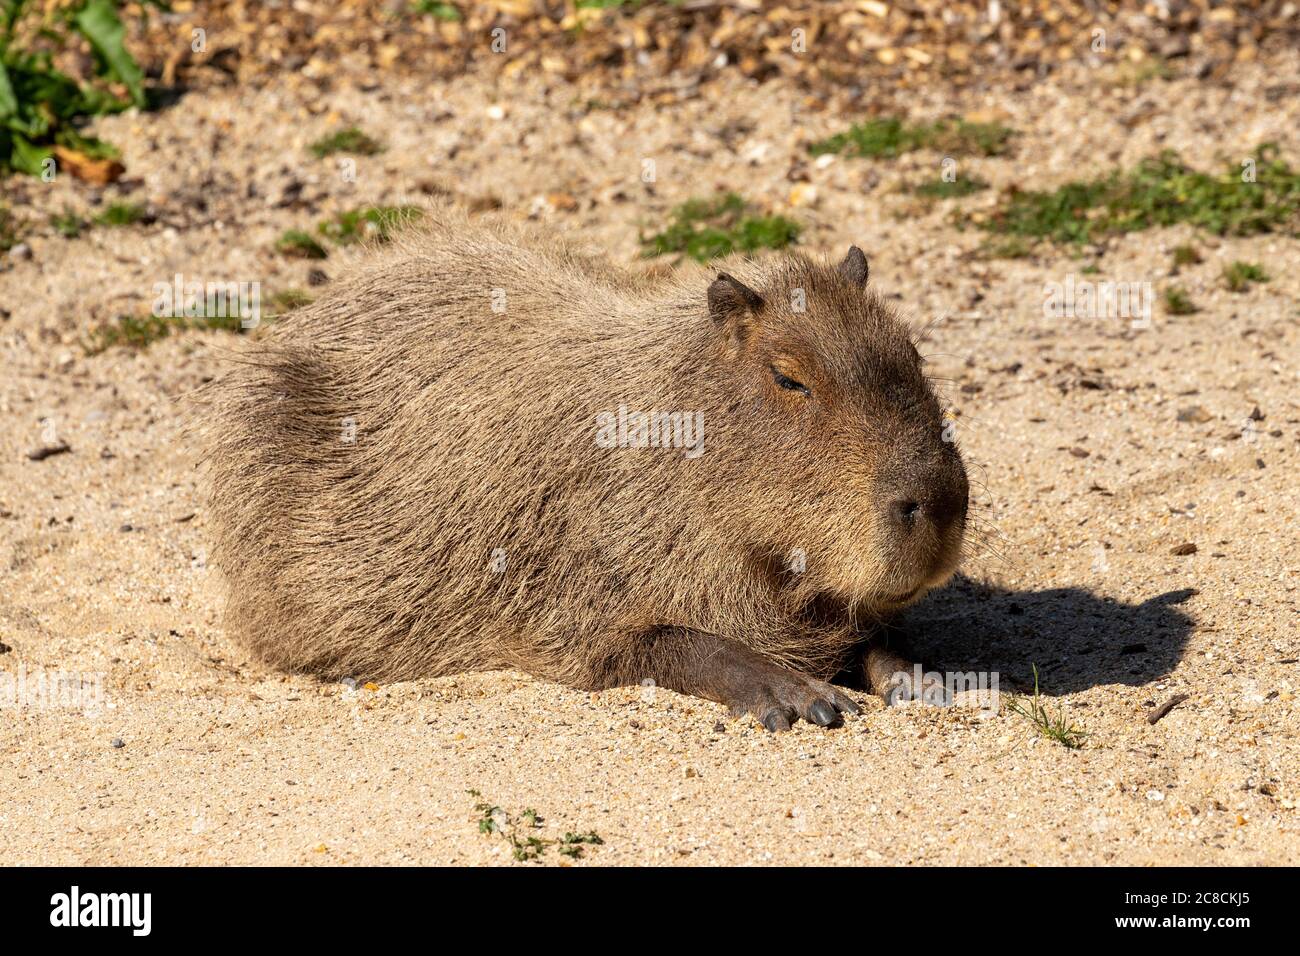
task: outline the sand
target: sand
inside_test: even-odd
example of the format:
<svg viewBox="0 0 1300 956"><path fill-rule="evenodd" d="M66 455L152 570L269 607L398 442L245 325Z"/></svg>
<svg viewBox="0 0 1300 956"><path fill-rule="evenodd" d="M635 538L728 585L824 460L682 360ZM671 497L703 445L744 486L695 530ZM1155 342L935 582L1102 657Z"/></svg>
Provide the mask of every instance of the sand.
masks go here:
<svg viewBox="0 0 1300 956"><path fill-rule="evenodd" d="M1110 241L1094 275L1066 250L1014 261L980 258L978 231L955 228L951 203L921 206L898 186L938 167L939 155L810 163L805 143L842 128L850 118L804 111L801 97L778 83L735 86L671 109L586 110L563 88L406 81L377 90L342 90L323 106L289 86L191 94L166 112L101 119L96 129L126 152L131 199L151 203L157 222L63 239L46 231L29 238L31 258L0 257L0 665L11 689L0 704L0 860L8 864L514 864L507 834L480 833L481 802L502 808L530 836L594 831L604 840L574 859L549 846L540 864L1279 864L1300 862L1300 792L1297 489L1300 240L1276 235L1222 240L1182 226ZM1016 713L865 703L842 728L773 735L711 703L640 687L585 694L510 673L464 675L366 688L275 674L251 660L222 632L220 594L207 563L206 512L177 400L217 370L233 339L225 332L185 332L142 350L84 354L85 330L122 312L147 313L154 283L184 276L263 282L265 290L306 289L312 267L333 278L347 269L346 251L318 264L282 258L271 248L280 233L363 203L418 201L445 188L465 203L495 196L507 214L546 219L573 240L640 270L637 237L678 201L727 187L805 222L804 248L838 256L853 241L869 252L872 278L917 325L939 320L926 347L971 468L980 533L958 581L908 612L903 625L928 662L944 670L998 671L1002 689L1031 687L1035 666L1048 706L1088 733L1080 750L1048 740ZM1297 61L1240 65L1225 84L1180 80L1113 86L1065 73L1050 85L908 101L912 116L991 112L1022 132L1010 157L962 162L997 187L1043 188L1173 148L1192 164L1213 169L1269 139L1300 159L1297 98L1267 93ZM1083 279L1183 284L1200 311L1173 317L1157 300L1149 329L1120 318L1046 318L1043 283ZM386 153L359 160L355 183L305 149L319 135L355 122L387 142ZM89 189L66 180L26 184L30 213L85 207ZM1231 294L1219 274L1233 259L1262 263L1273 280ZM1171 248L1191 241L1205 259L1171 277ZM1146 715L1177 693L1188 697L1155 725ZM27 453L62 441L71 450L33 461ZM36 689L39 677L71 681L58 695ZM992 191L961 202L961 209L988 208ZM656 160L656 183L641 182L644 158ZM535 831L519 821L529 807L543 818Z"/></svg>

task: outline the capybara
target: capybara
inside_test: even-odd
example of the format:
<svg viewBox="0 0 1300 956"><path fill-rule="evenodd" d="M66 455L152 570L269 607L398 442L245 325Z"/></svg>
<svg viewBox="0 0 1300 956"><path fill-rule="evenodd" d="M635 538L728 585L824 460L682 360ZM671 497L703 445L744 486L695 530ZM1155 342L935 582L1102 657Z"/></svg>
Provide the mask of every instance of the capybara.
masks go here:
<svg viewBox="0 0 1300 956"><path fill-rule="evenodd" d="M968 482L908 329L868 283L868 261L856 246L835 266L797 253L762 261L727 260L711 271L689 264L667 279L636 278L566 248L560 241L438 213L372 257L315 303L282 320L211 385L206 412L214 561L228 584L227 628L269 664L331 678L411 679L476 669L513 668L584 690L648 683L721 702L777 731L799 718L827 726L858 706L829 680L856 667L879 693L905 662L873 639L875 625L951 575L963 550Z"/></svg>

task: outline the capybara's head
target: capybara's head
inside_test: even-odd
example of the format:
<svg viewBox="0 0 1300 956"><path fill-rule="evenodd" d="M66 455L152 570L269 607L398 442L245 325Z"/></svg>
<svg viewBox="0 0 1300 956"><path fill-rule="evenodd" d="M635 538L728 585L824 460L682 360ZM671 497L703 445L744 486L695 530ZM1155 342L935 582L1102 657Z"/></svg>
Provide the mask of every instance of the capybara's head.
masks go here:
<svg viewBox="0 0 1300 956"><path fill-rule="evenodd" d="M720 339L724 378L754 425L758 443L744 472L750 497L762 503L761 527L771 540L762 542L799 592L875 614L903 606L949 578L960 559L968 509L968 477L908 327L867 283L868 267L864 254L854 246L838 266L821 265L801 256L789 257L767 272L753 272L748 284L722 272L708 289L708 305ZM799 565L789 574L789 555Z"/></svg>

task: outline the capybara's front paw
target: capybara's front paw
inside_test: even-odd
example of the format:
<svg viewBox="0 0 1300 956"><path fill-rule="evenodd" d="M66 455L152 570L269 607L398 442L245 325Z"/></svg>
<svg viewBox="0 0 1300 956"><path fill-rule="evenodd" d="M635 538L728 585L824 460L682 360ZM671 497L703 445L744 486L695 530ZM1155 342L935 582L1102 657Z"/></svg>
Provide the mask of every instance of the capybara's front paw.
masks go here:
<svg viewBox="0 0 1300 956"><path fill-rule="evenodd" d="M885 648L873 645L867 648L863 663L866 678L871 690L885 701L889 707L915 700L937 706L950 706L953 702L951 693L938 674L924 671L921 666Z"/></svg>
<svg viewBox="0 0 1300 956"><path fill-rule="evenodd" d="M899 671L892 675L878 692L888 706L895 706L911 701L918 701L933 706L951 707L953 701L950 691L938 676L933 674L924 674L920 681L916 681L916 670L910 671Z"/></svg>
<svg viewBox="0 0 1300 956"><path fill-rule="evenodd" d="M829 726L839 724L843 713L857 714L861 708L847 695L829 684L792 670L774 667L754 676L753 682L731 703L732 712L739 715L747 713L755 717L767 730L775 732L788 730L799 717L817 726Z"/></svg>

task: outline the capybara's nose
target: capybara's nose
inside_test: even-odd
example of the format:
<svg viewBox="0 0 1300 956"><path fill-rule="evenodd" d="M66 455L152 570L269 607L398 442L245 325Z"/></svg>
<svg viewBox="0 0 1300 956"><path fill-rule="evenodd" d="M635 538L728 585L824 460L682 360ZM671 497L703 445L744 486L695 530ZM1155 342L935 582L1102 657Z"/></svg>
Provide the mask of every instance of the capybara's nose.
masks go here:
<svg viewBox="0 0 1300 956"><path fill-rule="evenodd" d="M966 505L965 497L959 499L953 495L924 496L918 495L896 499L890 505L891 520L896 532L904 536L910 536L924 528L932 529L937 537L945 537L952 525L964 516Z"/></svg>
<svg viewBox="0 0 1300 956"><path fill-rule="evenodd" d="M890 524L899 538L906 539L928 532L940 539L946 538L952 527L966 518L969 489L964 469L957 457L946 457L917 470L896 484L886 506Z"/></svg>

